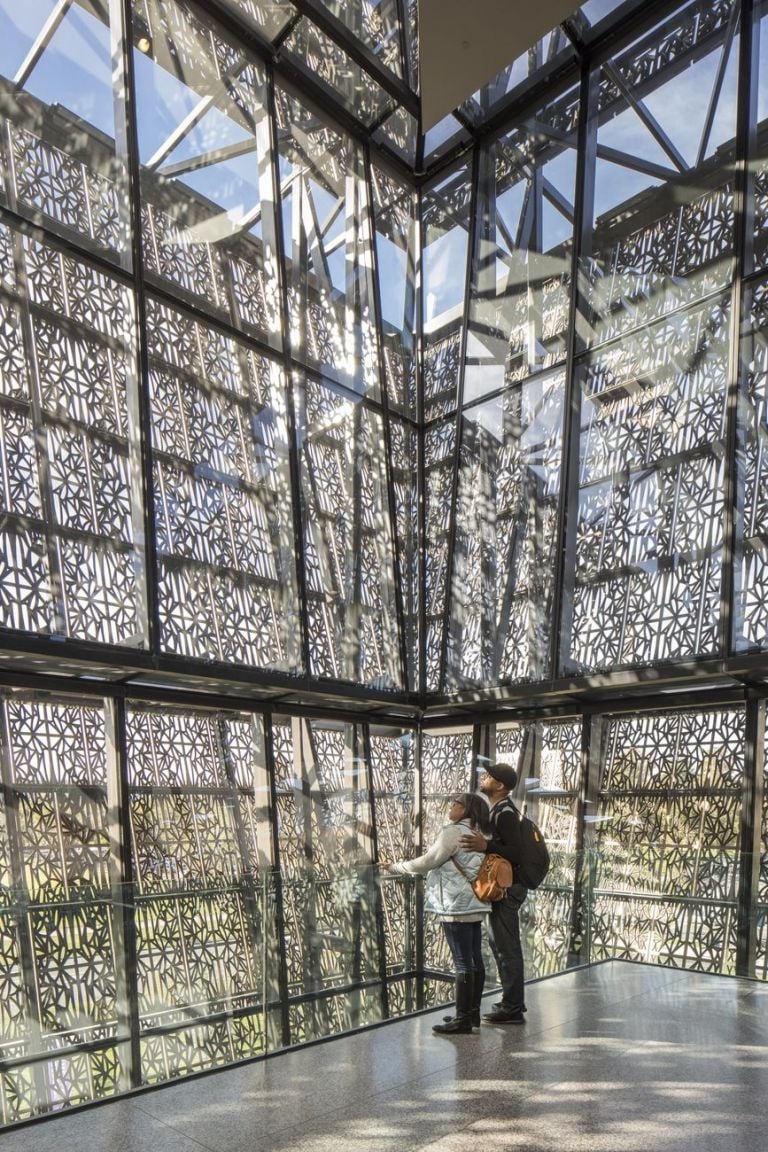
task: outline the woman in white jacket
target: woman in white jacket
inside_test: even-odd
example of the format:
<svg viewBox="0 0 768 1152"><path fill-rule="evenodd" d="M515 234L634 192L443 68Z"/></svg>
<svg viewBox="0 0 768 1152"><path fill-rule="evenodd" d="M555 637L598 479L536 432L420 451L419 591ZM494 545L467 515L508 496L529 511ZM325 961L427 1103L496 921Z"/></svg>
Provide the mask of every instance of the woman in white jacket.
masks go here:
<svg viewBox="0 0 768 1152"><path fill-rule="evenodd" d="M480 1025L480 1005L485 978L481 946L483 917L490 911L490 906L477 898L471 886L484 858L482 853L467 851L460 847L460 841L468 828L480 830L487 837L490 833L488 807L484 799L475 794L467 793L452 796L448 812L449 822L442 828L436 840L424 854L410 861L381 862L382 870L396 873L426 875L425 896L425 910L436 914L440 918L455 966L455 992L456 1014L444 1023L433 1027L433 1031L440 1034L471 1033L473 1024Z"/></svg>

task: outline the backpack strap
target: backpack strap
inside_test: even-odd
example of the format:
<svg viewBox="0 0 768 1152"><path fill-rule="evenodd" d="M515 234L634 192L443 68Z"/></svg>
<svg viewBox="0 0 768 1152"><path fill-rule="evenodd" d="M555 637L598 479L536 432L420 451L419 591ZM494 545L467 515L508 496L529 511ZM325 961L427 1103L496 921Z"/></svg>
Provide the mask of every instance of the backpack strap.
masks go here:
<svg viewBox="0 0 768 1152"><path fill-rule="evenodd" d="M470 885L470 887L472 883L463 868L459 864L455 857L451 857L451 861L459 872Z"/></svg>

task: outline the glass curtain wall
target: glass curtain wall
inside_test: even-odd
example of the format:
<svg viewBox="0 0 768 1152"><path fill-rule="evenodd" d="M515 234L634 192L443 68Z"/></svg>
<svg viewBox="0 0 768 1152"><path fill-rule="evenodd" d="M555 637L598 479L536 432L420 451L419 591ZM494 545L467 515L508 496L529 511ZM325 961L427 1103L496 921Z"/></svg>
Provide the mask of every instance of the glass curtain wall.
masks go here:
<svg viewBox="0 0 768 1152"><path fill-rule="evenodd" d="M411 1011L422 1002L416 981L418 929L412 886L392 879L381 890L373 867L380 851L408 856L417 830L413 734L405 730L117 699L66 698L9 690L0 699L2 798L0 809L0 944L3 973L0 1103L5 1124L222 1065Z"/></svg>
<svg viewBox="0 0 768 1152"><path fill-rule="evenodd" d="M0 627L3 631L0 701L0 1120L12 1123L439 1004L449 992L450 959L416 882L375 875L376 860L421 852L444 822L446 795L473 787L480 750L518 766L518 799L543 826L554 866L523 915L529 976L612 957L766 979L765 691L759 661L767 646L765 543L768 17L749 0L673 3L600 40L628 5L594 0L427 136L418 137L416 2L315 3L316 21L286 0L0 0ZM533 690L550 705L568 679L577 689L666 673L676 665L701 673L702 698L676 708L657 698L513 712ZM444 729L419 729L419 712L465 692L508 711L491 726L464 711ZM720 695L711 660L756 671L750 688ZM54 691L44 672L73 673ZM254 696L222 702L223 685Z"/></svg>

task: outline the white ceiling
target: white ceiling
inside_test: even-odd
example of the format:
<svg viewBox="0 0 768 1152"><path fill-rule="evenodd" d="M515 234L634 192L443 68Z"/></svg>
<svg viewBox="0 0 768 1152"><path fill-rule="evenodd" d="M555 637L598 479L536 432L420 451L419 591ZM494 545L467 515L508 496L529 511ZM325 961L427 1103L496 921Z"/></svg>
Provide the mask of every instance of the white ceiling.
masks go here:
<svg viewBox="0 0 768 1152"><path fill-rule="evenodd" d="M423 130L427 131L580 6L572 0L419 0L419 20L420 76Z"/></svg>

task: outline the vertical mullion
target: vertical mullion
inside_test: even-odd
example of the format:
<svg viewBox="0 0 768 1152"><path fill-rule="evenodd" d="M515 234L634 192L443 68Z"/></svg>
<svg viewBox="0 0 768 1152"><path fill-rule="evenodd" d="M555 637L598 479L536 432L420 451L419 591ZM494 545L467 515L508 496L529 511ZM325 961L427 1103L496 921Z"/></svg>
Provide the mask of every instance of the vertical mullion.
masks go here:
<svg viewBox="0 0 768 1152"><path fill-rule="evenodd" d="M420 883L416 888L415 898L409 895L409 906L415 918L415 929L414 933L415 945L414 954L417 979L416 1009L420 1010L424 1005L424 910L423 887ZM423 777L422 768L423 730L421 724L415 733L414 750L414 809L413 814L414 824L417 832L416 855L423 853Z"/></svg>
<svg viewBox="0 0 768 1152"><path fill-rule="evenodd" d="M582 716L581 745L581 775L576 811L576 837L570 932L568 942L566 966L572 967L591 963L591 933L594 869L594 832L587 830L586 816L596 814L602 768L601 758L604 745L605 718L587 712Z"/></svg>
<svg viewBox="0 0 768 1152"><path fill-rule="evenodd" d="M555 564L555 582L552 598L552 630L550 642L550 677L557 678L563 670L571 648L572 605L576 562L576 532L579 502L579 473L581 398L577 372L577 354L580 350L579 311L583 303L586 312L587 302L582 300L579 288L579 261L591 251L597 136L598 75L588 63L583 63L580 84L580 116L578 129L576 191L571 269L571 295L566 357L566 386L564 403L561 481L558 503L557 528L559 543Z"/></svg>
<svg viewBox="0 0 768 1152"><path fill-rule="evenodd" d="M401 574L410 572L407 555L402 556L397 525L397 504L394 487L392 443L390 424L391 413L384 355L383 322L376 236L376 218L372 168L370 151L367 147L364 152L364 177L366 181L371 243L370 255L373 281L373 301L379 368L379 384L381 400L385 451L385 473L390 526L390 538L393 562L395 604L398 628L401 684L406 692L409 688L407 635Z"/></svg>
<svg viewBox="0 0 768 1152"><path fill-rule="evenodd" d="M423 329L423 242L424 238L423 217L423 191L419 189L417 203L417 241L419 256L418 279L416 297L416 341L417 463L416 479L417 487L417 566L416 577L418 586L417 647L418 654L417 687L421 706L425 707L427 687L427 619L426 556L427 546L425 452L425 442L423 378L423 358L424 352Z"/></svg>
<svg viewBox="0 0 768 1152"><path fill-rule="evenodd" d="M272 1015L273 1001L264 1003L266 1040L268 1048L286 1047L291 1043L288 1004L288 976L285 937L285 903L280 856L279 826L273 732L274 717L271 713L264 717L265 755L269 794L269 808L272 872L274 883L268 890L265 882L264 903L266 908L272 903L270 898L274 899L274 922L270 916L270 926L274 925L276 935L277 961L277 978L276 1019Z"/></svg>
<svg viewBox="0 0 768 1152"><path fill-rule="evenodd" d="M134 351L137 368L135 387L127 386L129 426L135 421L139 435L138 448L129 441L129 450L135 457L140 476L136 478L132 467L132 478L141 495L145 557L145 585L146 641L150 652L159 656L161 639L152 448L152 414L149 385L149 365L143 256L141 178L137 115L136 77L133 65L132 45L131 0L110 0L114 66L123 68L126 148L128 178L128 213L131 232L131 257L135 303L134 330ZM116 25L119 18L120 22L119 33ZM116 125L121 119L116 115Z"/></svg>
<svg viewBox="0 0 768 1152"><path fill-rule="evenodd" d="M754 34L757 15L752 0L735 0L740 6L740 26L736 149L734 169L734 278L731 295L725 439L725 474L723 480L724 517L718 645L721 655L728 657L735 647L736 595L741 582L736 573L736 564L740 561L744 510L744 477L742 445L743 434L739 424L739 416L747 369L742 356L742 309L748 296L744 282L753 265L754 209L755 180L749 159L756 153L759 35Z"/></svg>
<svg viewBox="0 0 768 1152"><path fill-rule="evenodd" d="M294 550L299 600L302 663L305 676L310 676L309 626L306 571L301 505L301 476L298 452L298 432L291 353L288 333L283 330L283 385L285 392L289 463L292 494L292 511ZM284 322L290 323L290 301L287 281L288 272L282 211L282 191L279 178L278 137L274 73L270 67L267 77L267 111L270 127L270 148L273 186L275 190L275 238L279 288ZM300 176L293 184L292 197L300 199L303 195L303 180ZM300 222L300 205L294 205L294 214ZM305 324L302 318L301 324L303 348ZM296 254L292 251L292 266Z"/></svg>
<svg viewBox="0 0 768 1152"><path fill-rule="evenodd" d="M244 917L247 928L253 961L255 968L260 946L259 931L264 932L264 918L260 913L260 902L257 894L249 858L248 841L244 827L240 802L241 794L233 764L229 735L223 715L219 714L217 720L218 753L221 757L229 792L225 802L230 806L233 825L240 863L240 873L239 882L242 892L245 913ZM266 1025L266 1004L262 1004L263 1017ZM256 792L254 779L254 800Z"/></svg>
<svg viewBox="0 0 768 1152"><path fill-rule="evenodd" d="M15 789L7 711L8 695L4 691L0 695L0 778L4 800L4 814L7 828L10 871L14 898L12 902L18 909L16 917L19 951L19 965L25 1000L25 1013L28 1032L27 1044L32 1048L32 1057L42 1052L42 1034L40 1005L38 1000L31 907L25 872L24 852L19 817L19 792ZM49 1111L49 1102L44 1061L32 1061L31 1066L36 1098L36 1112Z"/></svg>
<svg viewBox="0 0 768 1152"><path fill-rule="evenodd" d="M480 148L473 149L467 251L465 277L465 289L456 391L456 419L452 484L450 501L451 505L446 551L445 581L441 643L441 655L439 675L439 690L447 691L448 656L451 649L449 642L449 631L451 624L453 558L456 546L458 509L460 489L463 401L466 353L467 349L471 291L473 282L473 264L476 248L477 207L480 164Z"/></svg>
<svg viewBox="0 0 768 1152"><path fill-rule="evenodd" d="M344 678L356 683L362 683L362 646L361 625L363 620L362 605L363 564L362 483L363 452L361 448L363 433L363 412L361 403L354 405L352 424L352 442L346 446L351 456L351 466L348 481L351 492L351 508L352 526L347 535L346 578L347 587L344 606L344 630L346 634L345 652L342 648L341 658Z"/></svg>
<svg viewBox="0 0 768 1152"><path fill-rule="evenodd" d="M378 943L380 994L380 1005L383 1019L389 1019L389 1004L387 980L386 932L384 920L381 886L377 885L375 890L374 905L375 930ZM365 722L362 726L362 742L364 759L367 766L368 800L371 823L371 865L379 860L377 805L373 776L373 763L370 724ZM365 920L361 924L361 931L365 926Z"/></svg>
<svg viewBox="0 0 768 1152"><path fill-rule="evenodd" d="M748 697L746 708L745 764L743 777L738 858L736 975L755 978L758 950L757 927L761 856L763 851L762 825L764 794L766 700Z"/></svg>
<svg viewBox="0 0 768 1152"><path fill-rule="evenodd" d="M32 313L32 305L27 274L24 238L20 232L14 230L11 243L21 318L21 338L29 383L29 409L35 443L35 458L38 477L42 511L45 524L45 548L50 584L51 607L49 632L59 636L67 635L68 630L64 577L59 553L49 447L36 345L36 336ZM60 253L56 258L64 282L66 277L63 265L63 257Z"/></svg>
<svg viewBox="0 0 768 1152"><path fill-rule="evenodd" d="M136 1089L142 1082L139 1004L138 1000L136 898L136 880L132 847L126 709L125 698L105 699L107 743L107 798L109 818L110 857L109 866L115 922L115 948L116 998L118 1009L118 1038L124 1021L127 1034L130 1057L128 1070L129 1086Z"/></svg>

